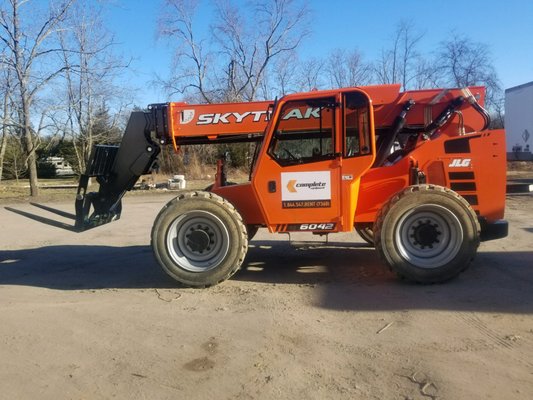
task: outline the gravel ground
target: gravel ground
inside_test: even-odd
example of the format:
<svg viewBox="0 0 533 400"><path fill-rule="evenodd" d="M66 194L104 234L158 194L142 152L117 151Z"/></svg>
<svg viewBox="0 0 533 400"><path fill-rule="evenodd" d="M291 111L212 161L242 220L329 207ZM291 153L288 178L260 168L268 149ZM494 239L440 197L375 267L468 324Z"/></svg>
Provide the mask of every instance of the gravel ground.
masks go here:
<svg viewBox="0 0 533 400"><path fill-rule="evenodd" d="M508 197L506 218L510 221L510 235L506 239L483 243L472 266L457 279L442 285L421 286L399 282L380 262L376 254L355 233L331 235L328 243L289 244L286 236L272 235L262 229L252 242L242 270L230 280L208 289L182 289L160 272L149 246L150 229L155 216L171 195L126 196L122 220L84 233L74 233L63 229L71 220L53 215L57 226L47 225L0 207L0 399L387 399L531 399L533 385L533 196ZM51 214L23 202L11 208L45 218ZM72 213L72 202L58 202L52 206Z"/></svg>

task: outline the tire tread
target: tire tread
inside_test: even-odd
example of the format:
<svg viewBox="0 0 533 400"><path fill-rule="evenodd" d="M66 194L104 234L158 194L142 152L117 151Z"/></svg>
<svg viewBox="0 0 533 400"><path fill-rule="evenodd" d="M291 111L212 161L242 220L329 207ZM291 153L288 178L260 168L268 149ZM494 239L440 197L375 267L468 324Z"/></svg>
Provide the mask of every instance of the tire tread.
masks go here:
<svg viewBox="0 0 533 400"><path fill-rule="evenodd" d="M168 208L173 207L181 201L191 199L200 198L213 201L226 211L233 217L237 224L242 244L238 250L238 258L234 267L229 270L226 274L215 282L207 284L182 284L187 286L191 286L199 288L205 288L213 286L228 279L236 273L241 267L247 253L248 245L247 230L240 214L234 206L229 201L218 195L211 192L201 191L189 191L181 194L167 203L159 212L155 220L156 221L161 217ZM151 233L151 242L153 247L155 237L155 228L156 224L154 224Z"/></svg>
<svg viewBox="0 0 533 400"><path fill-rule="evenodd" d="M428 192L435 191L448 194L452 196L457 200L469 211L473 218L477 232L477 241L475 244L476 250L480 243L480 237L481 227L474 211L468 202L464 198L454 191L448 188L441 186L428 184L410 186L399 192L390 198L381 208L378 212L373 228L374 234L375 247L382 262L387 266L390 271L394 273L402 280L409 281L420 284L437 283L437 282L429 282L411 278L400 271L393 268L388 261L383 250L381 235L384 220L391 208L408 195L417 192ZM465 263L461 270L456 274L458 275L465 271L473 260L475 256L472 256L469 261ZM453 276L445 280L453 279L456 276ZM438 282L445 282L440 280Z"/></svg>

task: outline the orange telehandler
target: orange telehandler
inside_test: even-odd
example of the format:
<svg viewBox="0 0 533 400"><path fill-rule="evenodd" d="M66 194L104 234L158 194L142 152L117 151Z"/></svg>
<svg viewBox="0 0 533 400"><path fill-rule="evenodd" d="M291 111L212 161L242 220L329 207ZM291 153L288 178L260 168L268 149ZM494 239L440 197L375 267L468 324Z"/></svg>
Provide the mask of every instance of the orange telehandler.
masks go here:
<svg viewBox="0 0 533 400"><path fill-rule="evenodd" d="M156 163L162 145L172 144L176 151L186 145L247 142L256 143L249 181L243 184L229 184L226 180L224 161L220 160L215 183L206 191L183 191L161 210L153 225L151 240L156 259L167 274L184 285L202 287L216 284L232 276L242 264L248 249L248 242L260 226L273 233L306 232L325 234L357 230L365 240L374 245L384 262L402 278L422 283L440 282L453 278L467 267L475 255L480 241L506 237L509 225L503 220L506 186L506 156L504 130L487 130L491 119L483 107L485 92L483 87L421 90L400 92L400 85L380 85L286 95L280 101L198 105L183 103L152 104L147 111L132 112L120 146L97 145L94 149L85 174L81 175L76 202L76 229L81 231L119 219L121 211L121 199L143 174L149 173ZM92 176L99 182L99 192L87 193L87 183Z"/></svg>

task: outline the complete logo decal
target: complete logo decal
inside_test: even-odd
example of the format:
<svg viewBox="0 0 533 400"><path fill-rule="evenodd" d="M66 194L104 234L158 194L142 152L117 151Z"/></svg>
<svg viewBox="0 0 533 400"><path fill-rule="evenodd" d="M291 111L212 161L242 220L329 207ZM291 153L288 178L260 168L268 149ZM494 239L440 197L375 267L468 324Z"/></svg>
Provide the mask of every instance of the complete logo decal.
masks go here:
<svg viewBox="0 0 533 400"><path fill-rule="evenodd" d="M298 181L294 179L295 180L290 180L287 184L287 190L291 193L296 193L298 192L298 188L307 188L311 190L320 190L324 188L325 188L326 184L325 182L315 182L317 181L310 182L298 183Z"/></svg>
<svg viewBox="0 0 533 400"><path fill-rule="evenodd" d="M282 208L322 208L331 207L331 175L330 171L318 171L314 172L294 172L281 174L282 196Z"/></svg>

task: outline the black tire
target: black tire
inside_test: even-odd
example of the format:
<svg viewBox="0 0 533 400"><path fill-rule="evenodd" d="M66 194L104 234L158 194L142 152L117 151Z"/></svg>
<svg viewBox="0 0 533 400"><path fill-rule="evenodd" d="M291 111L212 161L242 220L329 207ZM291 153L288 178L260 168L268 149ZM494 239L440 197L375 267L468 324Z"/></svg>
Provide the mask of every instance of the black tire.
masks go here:
<svg viewBox="0 0 533 400"><path fill-rule="evenodd" d="M475 256L480 240L480 226L475 213L467 202L458 194L444 187L432 185L420 185L409 187L393 197L382 208L378 214L374 227L375 246L381 258L401 278L420 283L437 283L446 281L455 277L467 268Z"/></svg>
<svg viewBox="0 0 533 400"><path fill-rule="evenodd" d="M156 258L164 271L175 280L187 286L196 287L205 287L214 285L231 277L241 266L248 248L247 231L238 212L230 203L221 197L212 193L199 191L195 192L187 192L172 200L160 211L153 225L151 237L152 247Z"/></svg>
<svg viewBox="0 0 533 400"><path fill-rule="evenodd" d="M248 241L251 241L256 234L259 228L259 225L253 225L248 224L246 227L248 237ZM211 192L213 188L214 184L211 184L204 189L204 191L209 192ZM228 182L226 186L238 185L236 184L238 183Z"/></svg>
<svg viewBox="0 0 533 400"><path fill-rule="evenodd" d="M252 225L248 224L246 227L247 229L248 241L251 241L253 238L257 233L260 226L258 225Z"/></svg>
<svg viewBox="0 0 533 400"><path fill-rule="evenodd" d="M356 223L355 226L356 231L364 241L368 243L369 245L374 246L374 238L373 227L371 223Z"/></svg>

